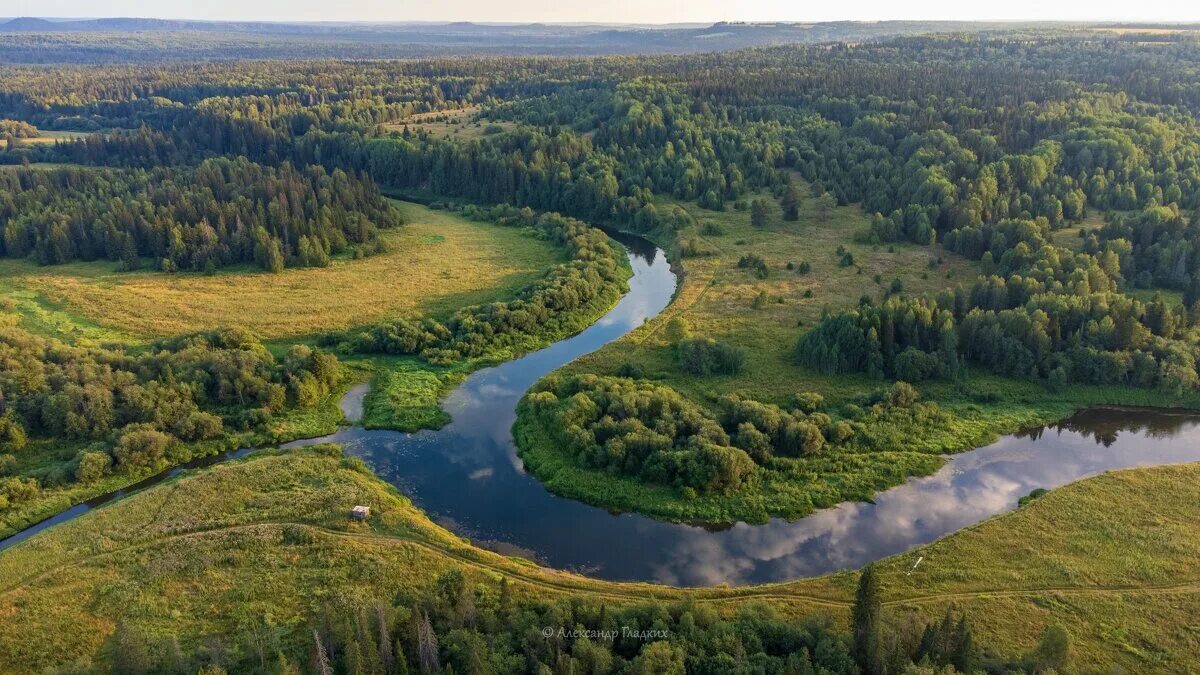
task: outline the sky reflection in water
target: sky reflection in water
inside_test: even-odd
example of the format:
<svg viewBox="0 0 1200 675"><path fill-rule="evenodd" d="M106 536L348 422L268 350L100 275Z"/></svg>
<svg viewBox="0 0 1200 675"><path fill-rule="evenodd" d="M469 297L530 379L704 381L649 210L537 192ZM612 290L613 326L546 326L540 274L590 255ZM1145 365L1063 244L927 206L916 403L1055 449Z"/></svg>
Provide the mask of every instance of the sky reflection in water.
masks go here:
<svg viewBox="0 0 1200 675"><path fill-rule="evenodd" d="M616 580L646 580L679 585L742 584L783 580L857 566L911 548L1014 507L1020 497L1039 487L1054 487L1107 469L1200 460L1200 418L1167 412L1088 410L1053 428L1005 438L990 446L956 456L935 474L878 494L875 503L847 503L793 522L776 520L761 526L739 524L717 533L693 526L663 523L633 514L618 515L552 495L522 470L510 435L517 401L539 377L635 328L668 305L676 283L660 251L635 250L631 292L605 318L581 334L523 358L474 374L444 402L454 421L444 429L413 434L347 429L329 438L346 444L347 452L364 458L380 476L397 485L434 519L477 544L536 559L543 564Z"/></svg>

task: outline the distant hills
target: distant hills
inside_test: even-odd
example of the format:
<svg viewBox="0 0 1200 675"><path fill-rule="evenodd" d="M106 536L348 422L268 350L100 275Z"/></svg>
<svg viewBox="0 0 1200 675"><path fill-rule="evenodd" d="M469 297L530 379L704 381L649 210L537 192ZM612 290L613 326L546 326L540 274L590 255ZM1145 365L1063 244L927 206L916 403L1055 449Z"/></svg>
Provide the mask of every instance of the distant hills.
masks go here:
<svg viewBox="0 0 1200 675"><path fill-rule="evenodd" d="M776 45L866 41L928 33L1098 28L1123 28L1121 24L1015 23L914 21L794 23L787 22L761 23L723 22L709 25L514 24L461 22L432 23L280 22L230 22L117 17L85 19L53 19L23 17L0 20L0 62L22 63L89 62L190 59L338 57L351 58L389 58L452 55L578 55L691 53ZM1172 29L1193 29L1197 26L1168 26Z"/></svg>

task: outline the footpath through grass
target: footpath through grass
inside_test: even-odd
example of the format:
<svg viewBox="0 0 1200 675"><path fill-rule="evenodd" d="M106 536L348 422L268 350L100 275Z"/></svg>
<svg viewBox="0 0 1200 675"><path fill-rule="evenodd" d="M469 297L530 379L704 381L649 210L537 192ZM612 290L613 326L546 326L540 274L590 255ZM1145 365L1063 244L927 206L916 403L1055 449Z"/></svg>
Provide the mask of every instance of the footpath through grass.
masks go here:
<svg viewBox="0 0 1200 675"><path fill-rule="evenodd" d="M267 619L286 645L299 640L312 617L332 598L373 599L428 587L447 569L461 569L470 579L492 583L507 577L515 594L588 596L614 604L686 599L727 610L740 602L766 602L793 616L824 616L841 625L847 624L857 576L853 571L783 584L736 588L678 589L648 584L603 582L544 568L476 548L437 526L394 489L353 462L321 448L288 453L266 452L169 481L44 532L0 554L0 662L36 670L83 661L107 662L117 620L126 620L165 647L174 635L189 654L217 635L234 635ZM1200 668L1200 638L1192 621L1200 608L1200 464L1113 472L1060 488L1017 510L879 564L887 622L939 617L950 603L970 617L977 641L1012 657L1030 650L1048 624L1059 621L1070 630L1077 670L1120 667L1132 672L1187 672ZM364 523L351 522L347 512L355 504L371 505L373 515ZM918 556L925 558L915 572L907 574ZM214 606L233 608L230 612L212 613Z"/></svg>

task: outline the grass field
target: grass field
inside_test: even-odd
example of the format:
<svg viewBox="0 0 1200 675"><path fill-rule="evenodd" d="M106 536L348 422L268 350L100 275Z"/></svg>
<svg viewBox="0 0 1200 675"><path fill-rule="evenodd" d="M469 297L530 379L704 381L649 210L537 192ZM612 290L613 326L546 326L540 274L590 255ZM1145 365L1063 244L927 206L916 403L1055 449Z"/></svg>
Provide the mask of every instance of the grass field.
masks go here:
<svg viewBox="0 0 1200 675"><path fill-rule="evenodd" d="M423 131L435 137L465 141L481 138L487 135L515 129L517 125L513 122L482 120L476 116L481 110L480 106L471 106L460 109L419 113L401 121L383 125L387 131L401 131L406 127L412 132Z"/></svg>
<svg viewBox="0 0 1200 675"><path fill-rule="evenodd" d="M39 130L39 136L30 138L15 138L16 147L40 145L52 145L60 141L69 140L86 137L99 132L62 131L46 130Z"/></svg>
<svg viewBox="0 0 1200 675"><path fill-rule="evenodd" d="M558 250L520 230L467 220L449 212L431 210L415 204L400 203L407 225L383 234L392 248L388 253L360 260L335 260L328 268L290 269L276 275L246 268L226 270L213 275L147 272L117 273L114 263L98 262L39 267L26 260L0 260L0 294L12 299L26 327L41 333L78 338L141 340L226 325L245 327L263 339L296 339L322 331L372 323L388 317L449 314L463 306L509 297L562 258Z"/></svg>
<svg viewBox="0 0 1200 675"><path fill-rule="evenodd" d="M371 387L364 401L364 416L360 422L363 427L370 429L391 429L410 432L420 429L436 429L450 422L450 417L440 406L441 399L473 369L469 362L460 362L447 367L435 366L414 357L374 357L368 362L372 370L370 381Z"/></svg>
<svg viewBox="0 0 1200 675"><path fill-rule="evenodd" d="M767 586L684 590L646 584L601 582L477 549L437 526L389 486L354 466L315 449L289 453L263 453L170 481L42 533L0 555L0 663L19 663L31 670L110 656L106 646L120 617L161 642L176 635L187 652L213 634L239 635L267 620L294 639L322 604L335 597L372 599L431 585L439 572L456 567L479 583L508 578L514 592L531 598L555 595L591 596L614 604L687 598L723 609L745 602L766 602L791 615L822 615L845 626L857 576L852 572ZM1200 464L1114 472L1060 488L1018 510L880 563L886 621L938 617L950 603L970 617L978 643L1013 658L1031 649L1047 624L1060 621L1070 629L1076 670L1123 668L1130 672L1187 672L1200 668L1200 635L1193 621L1200 604ZM346 514L354 504L370 504L373 516L365 523L351 523ZM907 574L917 556L925 557L917 571Z"/></svg>

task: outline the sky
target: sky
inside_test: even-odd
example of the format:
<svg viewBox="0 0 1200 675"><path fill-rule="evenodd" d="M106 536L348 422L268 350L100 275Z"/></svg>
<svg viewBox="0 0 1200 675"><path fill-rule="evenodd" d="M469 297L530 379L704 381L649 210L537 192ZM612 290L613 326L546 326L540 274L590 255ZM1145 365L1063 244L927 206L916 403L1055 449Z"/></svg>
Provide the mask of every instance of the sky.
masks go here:
<svg viewBox="0 0 1200 675"><path fill-rule="evenodd" d="M1005 0L1001 2L966 2L959 0L844 0L836 3L799 0L339 0L139 0L4 0L0 0L0 16L83 17L114 16L219 20L324 21L459 21L648 23L740 21L800 21L921 19L980 20L1043 20L1200 21L1200 0Z"/></svg>

